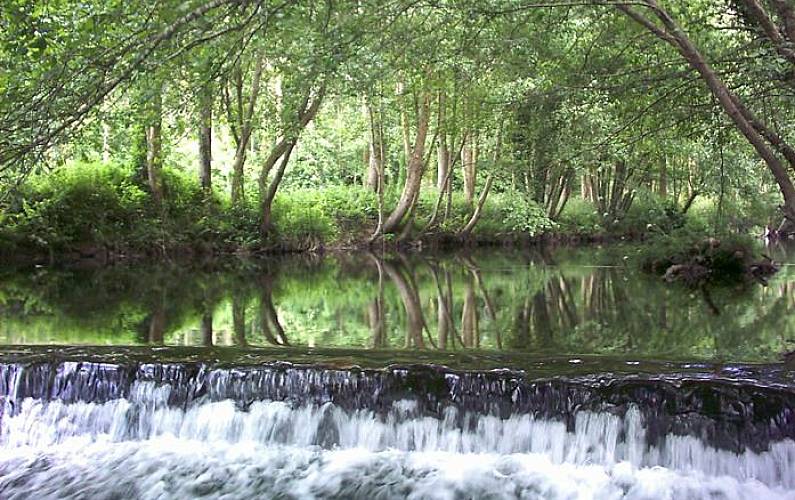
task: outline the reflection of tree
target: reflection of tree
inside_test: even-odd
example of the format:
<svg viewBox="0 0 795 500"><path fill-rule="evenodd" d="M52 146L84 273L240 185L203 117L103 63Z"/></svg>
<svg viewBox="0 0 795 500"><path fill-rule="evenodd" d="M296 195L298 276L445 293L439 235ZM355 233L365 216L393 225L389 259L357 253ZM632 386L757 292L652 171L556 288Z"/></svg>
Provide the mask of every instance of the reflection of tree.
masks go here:
<svg viewBox="0 0 795 500"><path fill-rule="evenodd" d="M419 295L412 279L404 274L405 266L402 261L392 261L386 260L382 262L383 268L399 292L407 316L406 333L406 347L424 348L423 330L425 323L421 307Z"/></svg>
<svg viewBox="0 0 795 500"><path fill-rule="evenodd" d="M162 345L164 341L164 335L166 326L165 297L163 297L163 300L157 302L155 308L146 319L148 334L148 342L157 345Z"/></svg>
<svg viewBox="0 0 795 500"><path fill-rule="evenodd" d="M445 283L443 288L440 278L439 264L434 262L429 262L429 266L431 270L436 290L437 326L437 331L438 345L439 349L446 349L450 338L453 348L455 345L455 338L457 334L452 314L453 306L452 279L450 271L446 268L444 268Z"/></svg>
<svg viewBox="0 0 795 500"><path fill-rule="evenodd" d="M477 348L480 344L480 336L478 320L477 301L475 290L474 280L471 274L468 274L465 286L463 305L462 311L461 328L464 347Z"/></svg>
<svg viewBox="0 0 795 500"><path fill-rule="evenodd" d="M233 331L236 344L242 347L247 346L246 331L246 299L239 289L232 290L232 315Z"/></svg>
<svg viewBox="0 0 795 500"><path fill-rule="evenodd" d="M481 270L472 256L461 256L460 260L464 265L469 273L464 305L466 310L467 300L472 301L472 305L476 307L475 301L476 299L474 289L470 291L470 287L474 284L480 292L483 298L489 318L492 322L496 322L497 318L496 308L483 281ZM478 319L476 311L474 317L476 340L474 347L480 347L480 335L478 327ZM496 340L498 350L502 348L501 332L499 328L495 328Z"/></svg>
<svg viewBox="0 0 795 500"><path fill-rule="evenodd" d="M272 297L273 281L272 276L266 274L261 276L259 281L260 285L260 323L263 335L269 343L276 345L289 345L285 332L279 320L277 312L274 306Z"/></svg>
<svg viewBox="0 0 795 500"><path fill-rule="evenodd" d="M213 334L213 314L212 310L206 310L202 316L200 331L201 330L202 345L206 347L210 347L214 345Z"/></svg>

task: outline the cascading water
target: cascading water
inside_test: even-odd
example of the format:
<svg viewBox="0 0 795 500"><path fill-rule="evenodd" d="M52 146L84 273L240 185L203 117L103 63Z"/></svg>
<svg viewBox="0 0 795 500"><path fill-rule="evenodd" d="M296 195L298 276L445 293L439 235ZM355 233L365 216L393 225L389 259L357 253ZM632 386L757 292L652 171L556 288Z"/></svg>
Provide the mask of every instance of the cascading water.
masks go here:
<svg viewBox="0 0 795 500"><path fill-rule="evenodd" d="M0 497L25 498L34 490L38 496L171 498L184 496L367 498L417 497L422 498L563 498L580 497L611 498L795 498L795 394L787 383L751 383L741 377L657 376L576 377L536 379L511 371L461 372L424 366L372 370L305 367L283 364L227 369L197 364L115 364L64 362L0 365Z"/></svg>

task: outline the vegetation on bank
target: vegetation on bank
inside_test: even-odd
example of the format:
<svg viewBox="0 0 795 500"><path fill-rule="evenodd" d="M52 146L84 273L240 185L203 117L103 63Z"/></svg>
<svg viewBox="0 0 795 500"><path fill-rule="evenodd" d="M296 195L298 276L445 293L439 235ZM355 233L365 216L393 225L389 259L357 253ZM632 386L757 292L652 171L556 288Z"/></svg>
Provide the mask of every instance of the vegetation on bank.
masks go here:
<svg viewBox="0 0 795 500"><path fill-rule="evenodd" d="M364 243L497 242L539 238L643 238L675 231L751 233L768 224L780 234L795 233L795 111L793 94L795 15L791 2L772 0L593 2L533 2L521 5L505 0L459 0L447 2L288 1L275 4L234 0L96 2L64 0L55 5L45 2L0 2L0 245L5 257L49 259L302 250Z"/></svg>
<svg viewBox="0 0 795 500"><path fill-rule="evenodd" d="M257 200L233 206L227 198L216 192L208 194L195 179L175 168L163 169L164 196L161 205L152 203L144 180L134 168L120 164L82 163L30 178L21 188L21 196L5 211L0 228L0 254L18 259L76 260L81 258L106 259L299 251L366 246L378 222L378 195L358 185L334 185L322 188L296 188L283 192L273 203L273 228L264 238L260 236ZM472 234L461 234L475 208L461 196L453 196L449 208L441 206L437 225L428 226L437 202L437 190L427 188L416 204L409 230L387 240L390 245L420 241L439 244L528 242L546 238L590 240L612 238L636 239L669 234L682 229L702 236L715 230L717 221L737 229L748 228L761 216L751 208L734 207L731 218L721 218L715 207L705 203L684 214L667 200L646 192L621 219L608 219L589 201L574 197L554 221L536 203L515 191L492 193ZM384 203L388 206L396 203L397 193L387 191Z"/></svg>

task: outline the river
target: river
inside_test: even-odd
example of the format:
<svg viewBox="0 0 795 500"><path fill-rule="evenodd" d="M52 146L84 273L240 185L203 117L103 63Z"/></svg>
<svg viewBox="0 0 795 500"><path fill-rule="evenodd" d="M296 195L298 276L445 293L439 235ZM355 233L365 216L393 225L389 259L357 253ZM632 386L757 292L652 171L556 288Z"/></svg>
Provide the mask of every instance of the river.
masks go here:
<svg viewBox="0 0 795 500"><path fill-rule="evenodd" d="M659 498L795 498L795 372L783 355L795 348L795 268L786 264L769 285L696 291L670 285L633 269L631 245L576 249L490 250L463 254L379 256L365 253L323 258L288 258L210 266L117 266L99 269L39 269L0 273L0 498ZM795 263L795 254L770 248L777 261Z"/></svg>

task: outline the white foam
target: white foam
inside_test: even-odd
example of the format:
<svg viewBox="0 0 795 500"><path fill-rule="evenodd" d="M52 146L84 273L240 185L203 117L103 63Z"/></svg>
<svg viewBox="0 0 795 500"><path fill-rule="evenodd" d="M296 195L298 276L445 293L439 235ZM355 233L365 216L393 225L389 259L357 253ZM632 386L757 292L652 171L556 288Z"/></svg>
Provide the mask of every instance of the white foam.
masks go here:
<svg viewBox="0 0 795 500"><path fill-rule="evenodd" d="M683 473L657 467L637 468L626 462L609 465L556 463L543 454L525 453L521 454L429 452L392 450L374 451L359 448L326 450L309 446L264 445L252 442L199 441L168 436L141 441L110 442L94 441L85 436L69 438L55 446L45 449L24 446L6 449L0 457L0 498L28 500L33 492L37 498L279 498L398 498L449 499L461 498L610 499L624 498L639 499L663 498L678 499L795 499L795 493L780 487L770 487L754 480L743 481L729 477L712 477L696 472Z"/></svg>
<svg viewBox="0 0 795 500"><path fill-rule="evenodd" d="M561 422L535 419L527 415L515 415L507 419L475 414L460 415L451 407L440 419L416 416L409 401L398 402L384 419L366 410L348 413L332 405L294 407L282 402L255 402L243 411L231 401L198 404L185 409L167 406L169 388L146 383L135 385L128 400L122 399L100 404L48 402L26 399L15 412L6 411L0 422L0 445L3 453L22 448L44 452L52 447L78 441L85 443L117 443L172 438L181 443L220 443L226 445L247 444L267 447L284 446L309 449L318 445L342 454L345 449L366 450L371 453L401 452L446 453L446 462L476 455L543 457L549 463L565 467L596 466L598 470L610 470L624 463L637 470L661 467L682 473L696 473L711 477L732 477L741 482L752 480L774 487L795 488L795 442L787 440L772 444L769 451L761 453L746 452L738 454L709 447L694 436L668 436L653 446L646 442L641 413L633 408L623 417L605 413L579 412L572 432Z"/></svg>

